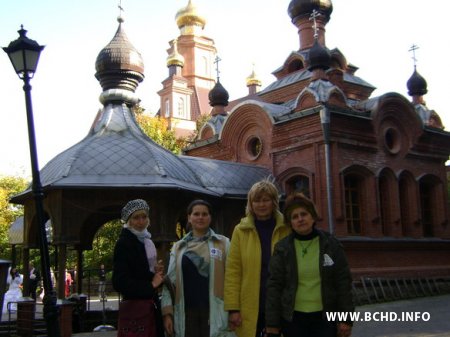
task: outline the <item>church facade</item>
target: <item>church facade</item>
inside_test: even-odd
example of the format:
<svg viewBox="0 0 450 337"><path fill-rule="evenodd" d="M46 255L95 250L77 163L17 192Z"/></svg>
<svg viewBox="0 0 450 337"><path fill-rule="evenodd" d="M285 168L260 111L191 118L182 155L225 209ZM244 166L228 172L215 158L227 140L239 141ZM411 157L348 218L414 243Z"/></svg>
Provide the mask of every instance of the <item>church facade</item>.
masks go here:
<svg viewBox="0 0 450 337"><path fill-rule="evenodd" d="M423 96L427 93L427 82L415 69L407 84L411 100L392 92L371 98L374 87L356 75L357 68L351 64L340 50L326 48L326 25L330 19L333 7L331 1L292 0L287 11L299 34L299 49L288 56L274 72L276 80L261 91L254 90L249 96L229 102L225 88L219 83L210 91L211 116L201 129L196 142L184 150L187 155L249 164L269 168L285 195L299 190L316 201L321 217L316 225L337 235L344 244L355 277L375 275L450 275L450 231L446 165L450 152L450 133L445 131L438 114L426 106Z"/></svg>

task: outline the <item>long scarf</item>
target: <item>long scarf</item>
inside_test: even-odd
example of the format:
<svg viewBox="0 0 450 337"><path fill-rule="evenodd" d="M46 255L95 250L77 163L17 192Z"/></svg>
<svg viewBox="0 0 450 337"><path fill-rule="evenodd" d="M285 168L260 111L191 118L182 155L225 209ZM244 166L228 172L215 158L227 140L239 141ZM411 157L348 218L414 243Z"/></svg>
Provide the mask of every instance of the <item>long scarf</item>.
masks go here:
<svg viewBox="0 0 450 337"><path fill-rule="evenodd" d="M194 237L191 231L186 237L185 240L187 244L187 248L184 254L187 258L189 258L196 267L199 274L205 277L209 276L210 251L209 250L208 241L211 236L210 230L208 230L207 234L200 238Z"/></svg>
<svg viewBox="0 0 450 337"><path fill-rule="evenodd" d="M138 231L127 224L126 225L125 223L124 228L126 228L138 238L138 240L144 244L145 249L150 271L153 273L155 272L155 268L157 261L157 257L156 248L152 240L151 239L151 235L148 231L147 229L141 230L143 231Z"/></svg>

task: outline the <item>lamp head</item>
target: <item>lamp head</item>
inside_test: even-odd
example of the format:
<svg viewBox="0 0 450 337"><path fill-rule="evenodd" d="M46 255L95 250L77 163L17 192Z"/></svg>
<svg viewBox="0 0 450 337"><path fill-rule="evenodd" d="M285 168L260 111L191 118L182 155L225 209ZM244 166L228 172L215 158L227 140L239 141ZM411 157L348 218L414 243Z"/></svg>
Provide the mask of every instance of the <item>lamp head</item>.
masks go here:
<svg viewBox="0 0 450 337"><path fill-rule="evenodd" d="M36 41L29 39L26 35L27 31L23 28L23 24L18 32L20 36L19 38L11 42L8 47L3 47L3 50L7 53L16 72L21 79L27 78L32 78L36 70L39 58L41 52L45 46L40 46Z"/></svg>

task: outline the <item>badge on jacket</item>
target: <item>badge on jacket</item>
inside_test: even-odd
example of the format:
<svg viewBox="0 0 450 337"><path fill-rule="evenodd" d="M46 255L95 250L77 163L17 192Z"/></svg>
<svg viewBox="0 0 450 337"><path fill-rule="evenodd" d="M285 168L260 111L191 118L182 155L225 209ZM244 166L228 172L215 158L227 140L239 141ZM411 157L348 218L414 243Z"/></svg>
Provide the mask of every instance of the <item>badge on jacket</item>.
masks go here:
<svg viewBox="0 0 450 337"><path fill-rule="evenodd" d="M218 260L222 260L222 251L219 249L215 248L211 248L210 251L210 255L211 257L216 259Z"/></svg>
<svg viewBox="0 0 450 337"><path fill-rule="evenodd" d="M324 254L324 260L323 265L324 267L329 266L335 265L334 264L334 262L328 254Z"/></svg>

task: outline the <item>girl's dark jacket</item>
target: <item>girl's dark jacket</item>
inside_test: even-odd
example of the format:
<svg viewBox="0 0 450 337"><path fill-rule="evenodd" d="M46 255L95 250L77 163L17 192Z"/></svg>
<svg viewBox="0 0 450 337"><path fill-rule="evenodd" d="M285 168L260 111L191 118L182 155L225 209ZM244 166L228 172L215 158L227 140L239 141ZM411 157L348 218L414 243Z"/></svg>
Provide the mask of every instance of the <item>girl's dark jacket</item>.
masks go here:
<svg viewBox="0 0 450 337"><path fill-rule="evenodd" d="M154 289L151 283L154 275L149 269L149 265L146 255L144 244L138 240L136 236L127 229L123 228L114 249L112 282L115 290L122 294L123 299L152 299L157 300L157 289Z"/></svg>
<svg viewBox="0 0 450 337"><path fill-rule="evenodd" d="M266 325L269 327L281 327L281 319L288 321L292 321L297 288L298 284L297 262L294 241L294 233L279 241L275 247L273 255L270 261L269 270L270 275L267 284L266 311ZM354 312L354 306L352 296L351 285L352 281L350 271L343 248L339 241L334 236L317 229L319 236L319 245L320 249L319 260L319 268L321 280L321 289L322 295L323 313L328 312ZM349 318L348 323L351 323Z"/></svg>

